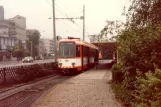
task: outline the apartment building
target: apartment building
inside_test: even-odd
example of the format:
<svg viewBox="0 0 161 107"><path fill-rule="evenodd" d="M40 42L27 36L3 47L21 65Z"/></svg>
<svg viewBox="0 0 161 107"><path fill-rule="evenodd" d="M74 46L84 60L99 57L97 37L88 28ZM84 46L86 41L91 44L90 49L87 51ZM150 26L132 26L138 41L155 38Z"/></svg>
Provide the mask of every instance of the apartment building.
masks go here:
<svg viewBox="0 0 161 107"><path fill-rule="evenodd" d="M11 58L12 50L17 42L16 33L15 29L16 29L15 23L9 20L0 20L0 60L5 60L6 58L4 57Z"/></svg>
<svg viewBox="0 0 161 107"><path fill-rule="evenodd" d="M98 35L89 35L90 37L90 41L91 43L96 42L98 42L98 38L99 40Z"/></svg>
<svg viewBox="0 0 161 107"><path fill-rule="evenodd" d="M51 39L43 39L45 48L46 48L46 52L48 55L53 54L54 54L54 41Z"/></svg>
<svg viewBox="0 0 161 107"><path fill-rule="evenodd" d="M0 6L0 20L4 20L4 10L3 6Z"/></svg>
<svg viewBox="0 0 161 107"><path fill-rule="evenodd" d="M39 56L44 59L46 52L46 48L44 44L44 39L40 39L39 42Z"/></svg>
<svg viewBox="0 0 161 107"><path fill-rule="evenodd" d="M50 39L46 39L42 38L43 39L40 39L42 43L43 41L43 46L45 50L45 54L49 55L54 54L54 40ZM39 42L39 44L40 44L40 43ZM44 52L43 51L43 53L44 53Z"/></svg>
<svg viewBox="0 0 161 107"><path fill-rule="evenodd" d="M25 49L26 49L26 42L27 38L26 33L26 18L22 16L18 15L12 18L9 19L13 22L14 22L16 27L15 26L16 36L17 40L21 41Z"/></svg>

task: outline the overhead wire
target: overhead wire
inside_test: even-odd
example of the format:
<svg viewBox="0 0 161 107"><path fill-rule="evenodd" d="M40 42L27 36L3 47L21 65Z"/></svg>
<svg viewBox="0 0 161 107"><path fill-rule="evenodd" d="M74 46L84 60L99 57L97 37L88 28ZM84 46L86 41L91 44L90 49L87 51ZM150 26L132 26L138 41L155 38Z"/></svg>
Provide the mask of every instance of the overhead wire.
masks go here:
<svg viewBox="0 0 161 107"><path fill-rule="evenodd" d="M55 2L55 4L64 14L67 18L71 18L58 6ZM82 28L74 21L73 20L73 24L75 24L78 28L82 30Z"/></svg>
<svg viewBox="0 0 161 107"><path fill-rule="evenodd" d="M55 5L57 8L55 8L62 16L65 16L65 17L70 18L55 2ZM82 28L76 23L73 20L69 20L72 21L74 25L75 24L81 30L81 33L82 33ZM52 4L48 0L45 0L48 4L52 6ZM64 24L67 24L67 23L64 22L62 21ZM89 32L85 31L87 33L89 34ZM58 8L59 8L59 11ZM61 11L60 10L61 10ZM62 11L62 12L61 11ZM69 24L68 24L69 25ZM87 37L87 36L86 37ZM89 37L89 36L88 37Z"/></svg>
<svg viewBox="0 0 161 107"><path fill-rule="evenodd" d="M69 17L64 11L64 13L59 10L56 8L55 8L61 15L69 18ZM51 7L52 5L48 0L45 0ZM68 25L70 25L66 23L62 21L60 21L63 23ZM57 5L56 4L56 3L54 4L60 9L60 7ZM63 9L61 9L61 10L62 10ZM80 31L79 30L79 32L80 32Z"/></svg>

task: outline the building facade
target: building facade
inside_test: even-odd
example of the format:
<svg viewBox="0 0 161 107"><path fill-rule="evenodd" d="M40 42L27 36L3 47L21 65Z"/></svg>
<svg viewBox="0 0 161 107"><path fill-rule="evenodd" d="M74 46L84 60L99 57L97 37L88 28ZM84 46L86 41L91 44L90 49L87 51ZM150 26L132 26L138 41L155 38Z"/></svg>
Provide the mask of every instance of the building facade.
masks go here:
<svg viewBox="0 0 161 107"><path fill-rule="evenodd" d="M39 45L39 54L43 59L44 57L44 55L50 56L48 55L54 55L54 40L52 39L46 39L42 38L41 40L40 38ZM57 48L58 46L58 41L62 39L62 37L61 36L57 36Z"/></svg>
<svg viewBox="0 0 161 107"><path fill-rule="evenodd" d="M27 38L26 33L26 18L22 16L18 15L12 18L10 18L11 21L15 23L16 29L15 27L16 34L16 38L20 41L21 41L25 49L26 49L26 42Z"/></svg>
<svg viewBox="0 0 161 107"><path fill-rule="evenodd" d="M15 23L9 20L0 20L0 60L4 60L9 59L12 57L11 53L12 55L12 51L15 46L17 42L16 33L15 29L16 29Z"/></svg>
<svg viewBox="0 0 161 107"><path fill-rule="evenodd" d="M4 20L4 10L3 6L0 6L0 20Z"/></svg>
<svg viewBox="0 0 161 107"><path fill-rule="evenodd" d="M91 43L99 41L98 40L98 35L89 35L90 37L90 41Z"/></svg>
<svg viewBox="0 0 161 107"><path fill-rule="evenodd" d="M99 37L99 35L89 35L90 37L90 41L91 43L100 42L107 42L111 40L105 36Z"/></svg>
<svg viewBox="0 0 161 107"><path fill-rule="evenodd" d="M44 39L44 45L46 49L46 53L49 54L47 55L54 54L54 41L51 39Z"/></svg>
<svg viewBox="0 0 161 107"><path fill-rule="evenodd" d="M41 40L43 43L45 51L45 54L50 55L54 54L54 41L51 39L41 39Z"/></svg>
<svg viewBox="0 0 161 107"><path fill-rule="evenodd" d="M44 43L44 39L40 39L39 42L39 56L44 59L46 53L46 49Z"/></svg>

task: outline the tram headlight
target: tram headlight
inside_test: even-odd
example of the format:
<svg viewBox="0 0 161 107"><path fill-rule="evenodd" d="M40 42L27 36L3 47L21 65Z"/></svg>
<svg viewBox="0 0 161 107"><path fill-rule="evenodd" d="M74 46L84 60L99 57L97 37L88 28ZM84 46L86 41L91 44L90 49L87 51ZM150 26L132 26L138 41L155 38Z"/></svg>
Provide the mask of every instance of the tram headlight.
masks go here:
<svg viewBox="0 0 161 107"><path fill-rule="evenodd" d="M76 65L74 64L76 63L72 63L72 66Z"/></svg>

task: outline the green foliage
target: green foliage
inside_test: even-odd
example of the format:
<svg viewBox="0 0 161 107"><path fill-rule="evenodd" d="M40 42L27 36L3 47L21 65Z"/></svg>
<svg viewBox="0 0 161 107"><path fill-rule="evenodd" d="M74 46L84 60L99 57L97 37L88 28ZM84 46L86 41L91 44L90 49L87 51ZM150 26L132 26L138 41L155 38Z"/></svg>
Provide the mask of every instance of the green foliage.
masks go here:
<svg viewBox="0 0 161 107"><path fill-rule="evenodd" d="M161 22L161 5L160 7L161 1L159 0L132 0L132 2L129 8L128 7L128 12L126 14L129 22L136 25L143 26L147 25L151 24L149 25L160 24Z"/></svg>
<svg viewBox="0 0 161 107"><path fill-rule="evenodd" d="M115 82L122 82L123 78L123 75L121 65L117 64L114 64L112 67L111 72L112 70L112 81Z"/></svg>
<svg viewBox="0 0 161 107"><path fill-rule="evenodd" d="M24 51L24 56L30 56L30 52L27 50Z"/></svg>
<svg viewBox="0 0 161 107"><path fill-rule="evenodd" d="M39 43L40 35L39 31L34 31L31 35L27 35L28 40L26 42L27 46L27 50L28 50L30 54L31 52L31 45L32 47L32 51L33 57L38 56L38 47Z"/></svg>
<svg viewBox="0 0 161 107"><path fill-rule="evenodd" d="M132 96L136 93L135 91L139 86L140 88L140 89L137 94L143 91L143 89L148 86L152 83L155 87L160 80L157 79L159 78L154 78L152 74L154 71L155 66L153 65L156 64L160 69L161 67L161 41L161 32L160 25L156 25L154 26L147 26L143 28L140 28L132 26L121 33L118 38L119 43L118 41L119 46L118 49L119 53L119 57L120 61L123 66L123 72L125 77L123 82L123 86L125 91L124 93L126 94L125 102L127 103L132 102L135 102L136 96ZM158 91L157 91L153 93L150 87L147 88L149 89L145 89L145 91L144 95L143 94L139 94L143 97L141 98L143 99L137 98L141 101L137 103L139 104L133 105L136 106L140 107L142 106L146 106L144 107L154 104L160 104L157 102L154 103L154 100L150 101L149 102L148 96L144 96L145 95L153 96L154 93L157 95L158 94L160 95ZM144 85L146 87L141 87L137 84L138 80L136 77L137 77L137 69L144 74L145 72L146 76L146 78L153 78L153 80L149 80L144 83ZM151 73L147 73L150 69ZM141 75L141 78L145 77L143 76L145 75ZM147 93L151 93L151 95L149 94ZM132 103L129 105L134 104ZM158 106L153 106L156 107Z"/></svg>
<svg viewBox="0 0 161 107"><path fill-rule="evenodd" d="M19 58L23 58L24 56L24 50L20 50L16 51L13 53L15 57Z"/></svg>
<svg viewBox="0 0 161 107"><path fill-rule="evenodd" d="M142 107L160 107L161 105L161 92L161 75L160 77L161 71L160 73L161 65L161 13L161 4L160 6L161 2L160 0L132 0L132 4L130 6L127 11L129 12L123 14L127 16L127 21L125 24L121 24L124 29L124 30L117 32L118 36L116 38L118 45L118 50L119 62L121 63L122 67L122 71L124 74L124 79L121 85L122 85L124 92L123 92L126 97L124 97L123 101L129 105L127 106ZM117 29L117 24L113 24L111 20L110 26L112 23L115 27ZM157 68L156 70L154 65L158 66L158 70ZM109 26L106 26L106 27L105 31L108 27L109 30ZM113 29L112 27L111 30ZM108 31L111 32L113 31Z"/></svg>
<svg viewBox="0 0 161 107"><path fill-rule="evenodd" d="M142 71L146 72L149 70L154 70L154 66L153 65L154 63L158 65L160 65L161 63L161 61L157 59L160 58L161 58L161 54L160 56L161 50L161 32L160 28L156 28L160 26L156 26L152 27L147 27L140 29L139 29L135 27L128 29L127 31L123 31L118 40L119 40L119 49L118 47L120 59L122 63L126 66L132 66L132 67L140 69ZM153 33L152 31L153 29Z"/></svg>
<svg viewBox="0 0 161 107"><path fill-rule="evenodd" d="M57 64L53 63L49 63L47 64L39 65L37 64L28 66L22 67L16 70L18 71L16 72L19 76L20 77L20 81L26 82L31 81L37 78L42 77L43 77L54 74L55 73L56 73L57 68Z"/></svg>
<svg viewBox="0 0 161 107"><path fill-rule="evenodd" d="M161 106L161 80L160 76L161 78L161 71L160 69L156 69L154 73L150 71L146 73L143 75L137 76L136 79L136 87L137 85L135 92L135 94L133 95L135 98L135 103L134 101L133 105L147 105L149 107L157 107Z"/></svg>
<svg viewBox="0 0 161 107"><path fill-rule="evenodd" d="M124 101L125 97L124 95L124 91L122 90L124 90L121 83L116 83L114 81L111 85L112 88L115 94L115 97L120 100L123 101Z"/></svg>
<svg viewBox="0 0 161 107"><path fill-rule="evenodd" d="M22 42L23 41L18 41L18 44L14 47L13 52L13 56L18 58L19 59L23 58L25 54L24 52L24 48ZM19 49L16 49L17 48Z"/></svg>

